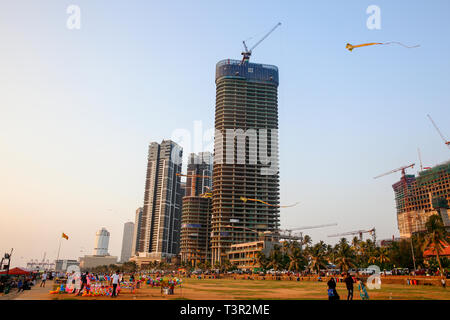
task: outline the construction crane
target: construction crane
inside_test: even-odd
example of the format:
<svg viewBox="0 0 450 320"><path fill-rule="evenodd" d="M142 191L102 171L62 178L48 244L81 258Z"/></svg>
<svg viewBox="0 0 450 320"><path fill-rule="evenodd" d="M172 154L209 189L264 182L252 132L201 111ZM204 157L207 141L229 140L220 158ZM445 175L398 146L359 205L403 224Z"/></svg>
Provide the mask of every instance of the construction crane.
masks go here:
<svg viewBox="0 0 450 320"><path fill-rule="evenodd" d="M423 167L421 155L420 148L416 149L418 150L418 154L420 165L420 170L422 171L424 170L431 169L431 167Z"/></svg>
<svg viewBox="0 0 450 320"><path fill-rule="evenodd" d="M375 227L369 230L360 230L347 232L343 233L328 235L328 237L337 237L351 235L359 235L360 240L364 239L363 238L363 234L366 233L370 233L372 236L374 244L376 241L376 231Z"/></svg>
<svg viewBox="0 0 450 320"><path fill-rule="evenodd" d="M244 51L241 53L243 56L241 64L249 61L251 55L253 50L257 46L271 34L275 29L281 25L280 21L279 23L272 28L268 33L257 42L249 49L248 49L246 44L244 40L243 43L245 51Z"/></svg>
<svg viewBox="0 0 450 320"><path fill-rule="evenodd" d="M450 141L447 141L443 134L442 134L440 130L429 114L427 114L427 116L430 120L433 125L440 136L441 138L450 150Z"/></svg>
<svg viewBox="0 0 450 320"><path fill-rule="evenodd" d="M305 226L301 227L286 229L280 229L277 231L286 232L287 232L287 235L281 234L277 235L281 238L292 240L299 240L300 242L300 248L302 251L303 233L304 232L299 232L299 236L295 235L293 237L292 232L295 231L306 230L320 228L328 227L332 226L336 226L339 224L335 223L331 223L329 224L325 224L309 226Z"/></svg>
<svg viewBox="0 0 450 320"><path fill-rule="evenodd" d="M414 167L415 163L412 163L412 164L395 169L388 172L375 177L373 178L375 179L400 171L402 172L402 176L401 179L403 187L404 201L404 211L406 212L408 205L408 182L406 176L406 169ZM409 218L410 220L409 222L411 223L411 218Z"/></svg>
<svg viewBox="0 0 450 320"><path fill-rule="evenodd" d="M421 155L420 148L418 148L417 151L418 151L418 155L420 164L420 169L422 172L423 168L423 167Z"/></svg>
<svg viewBox="0 0 450 320"><path fill-rule="evenodd" d="M188 177L186 178L191 178L191 196L195 194L196 186L196 178L207 178L211 179L212 177L209 175L190 174L184 174L178 173L175 175L179 176ZM207 192L200 195L203 197L212 197L212 193L211 192ZM207 187L208 189L210 188L208 187Z"/></svg>
<svg viewBox="0 0 450 320"><path fill-rule="evenodd" d="M392 173L394 173L398 171L402 171L402 177L404 177L406 173L405 172L406 169L414 167L415 163L412 163L412 164L395 169L385 173L377 176L373 178L375 179L388 175Z"/></svg>
<svg viewBox="0 0 450 320"><path fill-rule="evenodd" d="M311 226L307 226L295 228L285 229L281 229L278 231L287 232L291 237L292 232L295 231L312 229L328 227L332 226L336 226L339 224L335 223L332 223L328 224L324 224Z"/></svg>

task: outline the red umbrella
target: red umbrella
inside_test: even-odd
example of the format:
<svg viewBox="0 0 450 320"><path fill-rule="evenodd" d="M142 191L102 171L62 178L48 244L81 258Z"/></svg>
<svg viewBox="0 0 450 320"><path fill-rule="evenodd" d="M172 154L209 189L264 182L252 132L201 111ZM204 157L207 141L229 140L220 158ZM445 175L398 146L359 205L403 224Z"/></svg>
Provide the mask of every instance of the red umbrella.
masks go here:
<svg viewBox="0 0 450 320"><path fill-rule="evenodd" d="M9 270L9 275L27 275L31 273L31 272L25 269L19 268L20 267L16 267L14 268ZM2 271L0 274L6 274L6 271Z"/></svg>

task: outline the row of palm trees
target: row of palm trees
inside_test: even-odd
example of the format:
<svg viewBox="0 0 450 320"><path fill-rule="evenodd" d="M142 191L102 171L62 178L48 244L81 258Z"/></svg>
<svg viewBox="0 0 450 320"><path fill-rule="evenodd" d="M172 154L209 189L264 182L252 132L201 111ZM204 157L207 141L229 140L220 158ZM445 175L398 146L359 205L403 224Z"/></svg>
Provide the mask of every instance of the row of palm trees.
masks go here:
<svg viewBox="0 0 450 320"><path fill-rule="evenodd" d="M340 270L345 272L352 268L364 268L374 264L378 265L380 269L401 268L414 268L413 253L415 261L419 267L430 265L430 261L423 260L423 250L430 248L436 248L437 255L435 259L442 275L445 268L450 266L448 258L442 259L439 254L449 242L449 235L446 231L440 215L432 215L426 224L426 232L415 235L411 240L402 240L385 247L379 247L371 240L362 241L355 236L350 243L343 237L334 247L321 241L313 245L310 237L306 236L302 242L285 242L281 245L273 248L268 256L261 252L257 256L256 262L264 269L285 270L298 272L303 271L318 272L331 264L336 265Z"/></svg>

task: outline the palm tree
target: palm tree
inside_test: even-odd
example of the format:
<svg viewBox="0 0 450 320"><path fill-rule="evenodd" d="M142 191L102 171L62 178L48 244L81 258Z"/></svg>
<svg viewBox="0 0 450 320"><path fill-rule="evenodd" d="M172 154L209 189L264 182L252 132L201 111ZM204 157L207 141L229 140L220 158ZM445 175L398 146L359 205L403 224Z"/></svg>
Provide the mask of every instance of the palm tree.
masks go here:
<svg viewBox="0 0 450 320"><path fill-rule="evenodd" d="M261 251L259 251L256 255L256 257L255 261L262 269L266 269L268 264L268 260L264 253Z"/></svg>
<svg viewBox="0 0 450 320"><path fill-rule="evenodd" d="M310 236L309 235L305 235L302 240L301 243L301 245L306 247L307 248L312 244L312 240Z"/></svg>
<svg viewBox="0 0 450 320"><path fill-rule="evenodd" d="M338 264L341 270L342 271L348 271L349 268L355 266L355 258L354 253L351 246L350 246L345 238L342 238L338 244L336 246L336 256L337 256L336 260L337 266Z"/></svg>
<svg viewBox="0 0 450 320"><path fill-rule="evenodd" d="M302 252L298 246L297 248L294 244L294 246L292 246L288 254L289 261L288 270L291 271L291 270L296 271L300 271L306 263L304 256L303 257Z"/></svg>
<svg viewBox="0 0 450 320"><path fill-rule="evenodd" d="M334 246L328 245L326 247L326 256L328 261L334 264L335 262L335 251L333 247Z"/></svg>
<svg viewBox="0 0 450 320"><path fill-rule="evenodd" d="M226 259L222 259L221 264L221 272L230 270L233 266L230 261L231 260L224 258Z"/></svg>
<svg viewBox="0 0 450 320"><path fill-rule="evenodd" d="M281 251L284 254L288 254L290 247L290 243L288 241L284 241L282 244Z"/></svg>
<svg viewBox="0 0 450 320"><path fill-rule="evenodd" d="M355 252L359 253L360 249L361 240L356 236L352 239L352 245L355 251Z"/></svg>
<svg viewBox="0 0 450 320"><path fill-rule="evenodd" d="M321 268L322 268L326 267L327 263L326 256L326 248L327 248L326 244L322 241L318 242L320 243L317 243L313 246L308 248L308 255L310 262L310 269L313 270L317 271L317 273L319 273Z"/></svg>
<svg viewBox="0 0 450 320"><path fill-rule="evenodd" d="M282 266L283 255L278 245L275 245L271 252L270 253L269 257L267 267L271 267L276 271L278 271Z"/></svg>
<svg viewBox="0 0 450 320"><path fill-rule="evenodd" d="M371 256L368 260L369 263L374 264L377 260L378 262L378 258L375 256Z"/></svg>
<svg viewBox="0 0 450 320"><path fill-rule="evenodd" d="M379 249L378 256L377 260L381 263L379 264L383 264L387 262L390 262L390 258L388 257L388 253L387 249L383 247Z"/></svg>
<svg viewBox="0 0 450 320"><path fill-rule="evenodd" d="M438 215L431 215L426 224L426 234L424 238L423 249L432 248L436 254L436 258L439 265L439 269L442 277L443 275L443 270L439 253L444 250L444 246L448 246L448 236L442 221L442 218Z"/></svg>

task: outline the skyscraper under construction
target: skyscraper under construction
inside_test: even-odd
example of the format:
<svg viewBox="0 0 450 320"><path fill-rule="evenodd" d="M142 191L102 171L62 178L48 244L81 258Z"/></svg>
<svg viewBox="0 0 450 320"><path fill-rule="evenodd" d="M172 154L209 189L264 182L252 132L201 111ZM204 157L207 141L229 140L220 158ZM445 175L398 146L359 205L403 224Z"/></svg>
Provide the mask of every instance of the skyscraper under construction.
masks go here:
<svg viewBox="0 0 450 320"><path fill-rule="evenodd" d="M226 59L217 63L215 80L216 84L215 137L214 145L212 230L211 237L212 263L221 261L232 244L248 242L257 240L259 232L277 230L279 226L279 183L278 160L278 105L277 100L278 70L276 66L248 62L248 57L244 56L243 61ZM261 200L271 205L255 201L244 201L241 197Z"/></svg>
<svg viewBox="0 0 450 320"><path fill-rule="evenodd" d="M450 228L450 222L448 214L448 204L450 201L450 161L446 162L429 169L421 171L418 176L412 175L404 175L401 180L396 183L392 186L395 193L398 226L401 238L409 238L414 232L420 232L425 230L425 224L430 216L434 214L439 214L443 221L445 227Z"/></svg>
<svg viewBox="0 0 450 320"><path fill-rule="evenodd" d="M180 251L181 260L195 266L199 263L204 263L210 260L210 243L211 221L211 197L202 195L211 193L212 165L213 159L211 153L207 152L202 152L197 155L193 154L190 155L187 170L186 196L183 197L182 216Z"/></svg>

